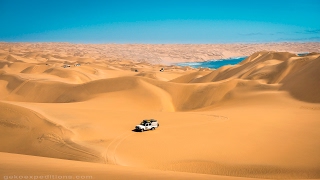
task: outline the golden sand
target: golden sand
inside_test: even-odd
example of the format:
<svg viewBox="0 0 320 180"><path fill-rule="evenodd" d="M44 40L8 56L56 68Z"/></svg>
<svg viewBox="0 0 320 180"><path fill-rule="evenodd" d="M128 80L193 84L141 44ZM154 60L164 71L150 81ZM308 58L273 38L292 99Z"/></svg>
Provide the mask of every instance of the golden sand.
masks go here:
<svg viewBox="0 0 320 180"><path fill-rule="evenodd" d="M0 43L0 176L17 175L89 175L96 179L216 179L277 178L281 179L292 178L315 179L320 177L320 53L313 53L303 56L298 56L292 52L319 51L319 43L297 43L237 45L88 45L61 43ZM168 63L204 60L245 55L251 55L238 65L222 67L216 70L198 69L168 65ZM132 131L141 120L152 118L157 119L161 126L155 130L141 133ZM269 49L275 48L291 52L274 52Z"/></svg>

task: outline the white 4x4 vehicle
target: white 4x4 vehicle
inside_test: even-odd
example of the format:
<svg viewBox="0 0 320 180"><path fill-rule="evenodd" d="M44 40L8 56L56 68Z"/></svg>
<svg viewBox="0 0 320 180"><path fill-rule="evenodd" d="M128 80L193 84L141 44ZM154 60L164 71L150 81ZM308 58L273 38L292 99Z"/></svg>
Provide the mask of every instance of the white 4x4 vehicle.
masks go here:
<svg viewBox="0 0 320 180"><path fill-rule="evenodd" d="M142 132L148 130L155 130L155 128L159 127L159 122L158 124L157 120L151 119L149 120L143 120L140 124L139 126L138 124L135 128L136 131L140 131Z"/></svg>

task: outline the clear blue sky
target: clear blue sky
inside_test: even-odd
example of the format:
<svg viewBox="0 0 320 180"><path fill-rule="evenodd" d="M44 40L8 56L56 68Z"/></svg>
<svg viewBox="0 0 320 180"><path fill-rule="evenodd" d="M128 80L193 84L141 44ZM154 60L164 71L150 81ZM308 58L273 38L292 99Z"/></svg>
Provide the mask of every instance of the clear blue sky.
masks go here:
<svg viewBox="0 0 320 180"><path fill-rule="evenodd" d="M0 41L13 42L62 42L85 43L205 43L264 42L320 41L320 0L203 0L89 0L0 0Z"/></svg>

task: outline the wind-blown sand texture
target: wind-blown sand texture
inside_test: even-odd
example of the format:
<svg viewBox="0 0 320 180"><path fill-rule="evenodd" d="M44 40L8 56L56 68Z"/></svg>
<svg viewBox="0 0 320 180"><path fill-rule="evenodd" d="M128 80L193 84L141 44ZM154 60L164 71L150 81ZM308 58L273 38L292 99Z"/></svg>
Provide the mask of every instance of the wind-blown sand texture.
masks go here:
<svg viewBox="0 0 320 180"><path fill-rule="evenodd" d="M89 175L96 179L200 179L292 178L315 179L320 177L320 53L311 53L300 57L291 52L257 51L263 49L285 50L293 52L320 51L319 43L296 43L240 45L88 45L61 43L0 43L0 175ZM191 57L189 61L208 60L208 53L218 53L224 54L211 57L228 57L252 54L238 65L222 67L216 70L198 69L157 64L155 60L148 57L160 57L160 63L182 62ZM161 125L158 129L141 133L132 131L141 120L152 118L157 119ZM177 58L171 55L175 51ZM144 53L150 53L146 58ZM159 71L164 67L164 72Z"/></svg>

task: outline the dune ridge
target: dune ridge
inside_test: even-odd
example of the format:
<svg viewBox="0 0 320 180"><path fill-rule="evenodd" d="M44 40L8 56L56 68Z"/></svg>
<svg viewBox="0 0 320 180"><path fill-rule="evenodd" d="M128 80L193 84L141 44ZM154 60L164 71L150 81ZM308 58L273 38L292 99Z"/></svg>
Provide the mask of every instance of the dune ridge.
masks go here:
<svg viewBox="0 0 320 180"><path fill-rule="evenodd" d="M41 168L47 172L54 172L47 163L65 163L68 172L67 164L74 163L78 166L90 168L99 180L105 175L104 171L116 170L111 176L121 175L124 179L130 176L125 172L125 166L136 169L131 173L146 172L146 177L136 176L136 178L150 179L153 173L159 174L159 179L170 177L185 179L189 173L194 173L193 177L201 179L244 178L311 179L320 178L320 158L318 154L320 147L319 119L320 115L320 54L315 52L300 56L291 52L257 51L237 65L224 66L215 70L164 65L169 62L194 61L207 58L207 55L199 56L208 48L220 47L209 52L214 53L224 48L237 47L239 52L244 45L110 45L83 45L63 43L0 43L0 114L1 156L10 156L9 163L13 170L5 170L0 173L11 173L22 165L13 161L14 158L22 158L23 162L34 159L35 163L26 163ZM140 133L131 130L142 120L150 118L159 119L160 126L157 130ZM319 50L319 43L299 44L284 44L265 44L266 49L281 46L298 52L293 46L306 45L300 49ZM151 56L129 54L141 52L140 47L159 52ZM160 58L159 54L169 56L157 65L155 58ZM194 48L195 56L190 56L187 51ZM39 161L44 161L45 167L39 167ZM250 45L250 47L264 47L261 45ZM119 56L124 48L129 49ZM30 173L32 169L22 171ZM243 56L250 51L243 51ZM6 163L0 163L3 168Z"/></svg>
<svg viewBox="0 0 320 180"><path fill-rule="evenodd" d="M267 52L260 52L256 58L249 57L239 65L233 66L225 66L214 71L200 71L181 76L168 82L159 80L155 73L145 72L141 72L135 76L128 76L96 80L92 80L83 73L78 73L78 71L72 71L64 69L48 69L42 73L51 73L54 71L59 78L67 79L69 81L81 81L82 83L78 85L72 85L65 82L55 82L34 80L24 81L20 78L15 84L11 79L17 75L4 74L7 76L1 76L2 80L7 79L8 87L12 90L5 100L10 100L11 96L18 101L41 102L57 102L62 103L84 101L98 94L133 89L138 86L142 86L140 91L153 91L146 88L138 82L146 82L162 89L171 94L173 101L179 101L178 99L186 100L190 99L190 103L180 103L187 104L196 103L201 97L197 96L197 92L201 92L202 99L205 99L213 93L215 98L214 102L218 102L223 96L236 88L239 81L244 81L251 80L251 83L258 85L263 84L265 89L269 84L274 88L273 84L279 84L279 89L287 91L300 100L319 103L320 101L318 91L311 91L308 96L304 96L306 89L315 90L320 88L318 83L320 75L318 70L319 66L320 55L315 55L300 57L289 53ZM189 97L175 99L179 96L173 95L181 89L179 93ZM51 89L59 85L59 91L55 91L43 90L47 88ZM306 88L299 91L297 87L288 88L294 84L298 84L297 86ZM200 102L199 108L207 106L207 103ZM308 81L300 82L296 82L297 79L308 79ZM24 73L32 67L28 67L20 73ZM43 98L37 100L37 96ZM180 108L178 103L176 109ZM302 87L299 83L305 84ZM213 90L218 88L218 92ZM193 93L188 96L188 92ZM42 97L51 97L49 99ZM30 91L31 87L34 91ZM204 85L203 83L210 83ZM294 77L299 76L299 78Z"/></svg>

